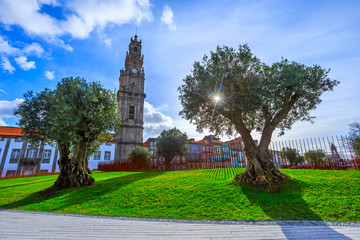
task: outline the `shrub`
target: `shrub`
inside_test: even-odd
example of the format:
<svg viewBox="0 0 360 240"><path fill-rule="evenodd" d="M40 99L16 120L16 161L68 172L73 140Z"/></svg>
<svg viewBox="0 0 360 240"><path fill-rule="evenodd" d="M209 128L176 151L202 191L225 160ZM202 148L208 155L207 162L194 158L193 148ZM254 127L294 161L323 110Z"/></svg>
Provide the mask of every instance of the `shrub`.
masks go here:
<svg viewBox="0 0 360 240"><path fill-rule="evenodd" d="M281 156L289 161L290 165L297 165L304 162L304 157L300 155L298 150L292 148L287 147L283 148L281 152Z"/></svg>
<svg viewBox="0 0 360 240"><path fill-rule="evenodd" d="M129 152L128 156L131 161L135 163L135 162L140 164L144 164L144 166L148 166L149 163L151 159L151 154L148 149L138 146L134 148Z"/></svg>
<svg viewBox="0 0 360 240"><path fill-rule="evenodd" d="M309 163L317 164L322 163L327 160L326 154L320 149L316 149L318 150L310 150L304 154L305 160Z"/></svg>

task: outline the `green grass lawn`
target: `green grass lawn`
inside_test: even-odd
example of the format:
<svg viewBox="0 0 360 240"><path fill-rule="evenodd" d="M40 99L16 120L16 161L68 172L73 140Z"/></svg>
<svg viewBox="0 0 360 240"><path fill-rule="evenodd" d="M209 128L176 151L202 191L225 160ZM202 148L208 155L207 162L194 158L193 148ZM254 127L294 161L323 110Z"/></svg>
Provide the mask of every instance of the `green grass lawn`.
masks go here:
<svg viewBox="0 0 360 240"><path fill-rule="evenodd" d="M36 192L51 186L56 179L57 175L0 180L0 208L39 211L104 215L140 217L173 218L206 219L263 220L319 220L342 221L360 221L360 171L291 170L281 170L292 178L283 184L281 193L276 194L246 186L240 186L233 181L233 177L245 169L221 169L167 172L96 172L92 174L96 181L95 185L79 189L69 189L58 192L49 198L39 197Z"/></svg>

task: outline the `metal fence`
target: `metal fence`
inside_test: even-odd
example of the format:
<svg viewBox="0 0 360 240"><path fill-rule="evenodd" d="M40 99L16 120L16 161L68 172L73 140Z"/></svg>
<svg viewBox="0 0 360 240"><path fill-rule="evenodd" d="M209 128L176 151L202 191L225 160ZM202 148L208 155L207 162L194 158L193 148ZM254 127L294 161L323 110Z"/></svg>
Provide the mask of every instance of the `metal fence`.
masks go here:
<svg viewBox="0 0 360 240"><path fill-rule="evenodd" d="M360 142L352 142L348 137L339 136L341 137L312 138L297 140L275 141L270 143L269 150L276 168L318 169L359 170L360 166ZM151 171L182 170L209 169L218 168L235 168L246 167L246 157L242 145L230 145L230 152L225 154L218 155L212 154L201 155L189 154L182 156L177 156L168 166L164 159L154 155L148 163L133 163L129 160L112 162L99 165L99 170L110 171L123 171L144 170Z"/></svg>

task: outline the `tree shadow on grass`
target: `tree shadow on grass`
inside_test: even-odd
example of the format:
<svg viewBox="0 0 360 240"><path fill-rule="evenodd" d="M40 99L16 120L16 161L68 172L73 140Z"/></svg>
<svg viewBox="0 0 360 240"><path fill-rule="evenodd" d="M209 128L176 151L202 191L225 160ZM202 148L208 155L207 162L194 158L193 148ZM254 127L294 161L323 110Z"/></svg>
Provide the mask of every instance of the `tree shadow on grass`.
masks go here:
<svg viewBox="0 0 360 240"><path fill-rule="evenodd" d="M270 192L266 190L259 189L239 183L234 184L241 186L241 191L245 194L249 201L262 209L265 214L272 220L283 220L316 221L316 225L321 225L317 228L311 227L311 222L306 222L297 227L296 233L294 232L294 228L289 226L289 221L287 224L283 222L276 222L282 227L282 231L288 239L351 239L337 232L325 224L320 216L310 209L309 205L302 197L302 191L308 187L306 183L292 178L283 182L275 192Z"/></svg>
<svg viewBox="0 0 360 240"><path fill-rule="evenodd" d="M55 180L51 179L49 180L45 180L35 181L29 182L18 184L11 185L3 187L0 187L0 190L3 189L16 187L29 185L31 184L35 184L43 182L50 182Z"/></svg>
<svg viewBox="0 0 360 240"><path fill-rule="evenodd" d="M80 188L76 188L66 189L59 191L52 195L46 198L41 196L37 193L32 193L27 197L18 201L6 204L0 205L0 209L9 209L20 208L29 205L49 201L53 202L48 204L54 206L49 208L49 211L55 211L67 207L74 205L81 205L82 203L96 199L100 197L134 182L145 179L154 178L164 173L162 172L140 172L142 173L137 173L113 178L97 182L91 186ZM65 200L61 198L65 194L69 194L65 198ZM57 202L56 198L60 198L58 199L62 202ZM28 209L31 210L39 210L37 209Z"/></svg>

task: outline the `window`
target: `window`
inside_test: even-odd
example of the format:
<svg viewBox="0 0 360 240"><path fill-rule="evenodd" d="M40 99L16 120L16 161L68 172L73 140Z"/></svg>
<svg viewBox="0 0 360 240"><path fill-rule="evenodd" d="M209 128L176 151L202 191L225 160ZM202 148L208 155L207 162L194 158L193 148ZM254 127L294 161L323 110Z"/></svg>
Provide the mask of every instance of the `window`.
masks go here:
<svg viewBox="0 0 360 240"><path fill-rule="evenodd" d="M106 142L105 145L107 146L111 146L113 144L110 142Z"/></svg>
<svg viewBox="0 0 360 240"><path fill-rule="evenodd" d="M4 137L2 136L0 136L0 141L4 141Z"/></svg>
<svg viewBox="0 0 360 240"><path fill-rule="evenodd" d="M27 154L27 158L34 159L36 156L36 149L29 149Z"/></svg>
<svg viewBox="0 0 360 240"><path fill-rule="evenodd" d="M134 47L134 52L137 52L137 47Z"/></svg>
<svg viewBox="0 0 360 240"><path fill-rule="evenodd" d="M12 152L10 160L10 163L17 163L19 159L20 155L20 149L13 149Z"/></svg>
<svg viewBox="0 0 360 240"><path fill-rule="evenodd" d="M150 150L151 155L154 155L154 150Z"/></svg>
<svg viewBox="0 0 360 240"><path fill-rule="evenodd" d="M44 150L42 163L48 163L50 162L51 154L51 150Z"/></svg>
<svg viewBox="0 0 360 240"><path fill-rule="evenodd" d="M16 171L14 170L8 170L6 173L5 177L11 177L16 175Z"/></svg>
<svg viewBox="0 0 360 240"><path fill-rule="evenodd" d="M48 173L48 170L40 170L40 172L41 174Z"/></svg>
<svg viewBox="0 0 360 240"><path fill-rule="evenodd" d="M35 168L34 166L24 166L22 170L22 173L23 175L34 174Z"/></svg>
<svg viewBox="0 0 360 240"><path fill-rule="evenodd" d="M111 152L109 151L105 151L104 159L106 160L110 160L111 156Z"/></svg>
<svg viewBox="0 0 360 240"><path fill-rule="evenodd" d="M154 142L150 142L150 146L154 146Z"/></svg>
<svg viewBox="0 0 360 240"><path fill-rule="evenodd" d="M15 142L22 142L22 137L16 137L15 140Z"/></svg>
<svg viewBox="0 0 360 240"><path fill-rule="evenodd" d="M99 152L95 152L94 155L94 160L100 160L101 155L101 151L97 151Z"/></svg>
<svg viewBox="0 0 360 240"><path fill-rule="evenodd" d="M130 106L129 113L129 119L134 119L135 106L134 108L134 106Z"/></svg>
<svg viewBox="0 0 360 240"><path fill-rule="evenodd" d="M202 150L203 151L205 152L205 147L203 145Z"/></svg>
<svg viewBox="0 0 360 240"><path fill-rule="evenodd" d="M50 159L51 155L51 150L44 150L43 158L46 159Z"/></svg>

